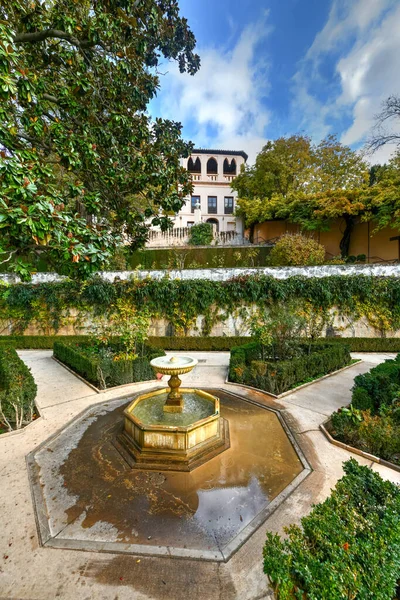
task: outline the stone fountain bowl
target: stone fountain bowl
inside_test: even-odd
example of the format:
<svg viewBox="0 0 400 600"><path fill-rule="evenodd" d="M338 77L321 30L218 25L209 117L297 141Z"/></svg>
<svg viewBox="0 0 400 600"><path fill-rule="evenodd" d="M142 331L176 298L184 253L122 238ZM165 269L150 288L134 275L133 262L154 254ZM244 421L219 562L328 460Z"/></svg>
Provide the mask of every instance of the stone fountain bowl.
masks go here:
<svg viewBox="0 0 400 600"><path fill-rule="evenodd" d="M155 371L167 375L177 375L184 374L189 372L198 364L197 360L190 357L184 356L174 356L172 357L163 356L152 359L150 362L150 364Z"/></svg>
<svg viewBox="0 0 400 600"><path fill-rule="evenodd" d="M165 421L153 422L151 418L139 417L140 403L156 401L167 394L167 389L162 389L143 394L137 395L124 411L124 429L117 437L116 446L130 466L137 469L145 469L190 471L230 447L228 422L220 416L220 405L219 398L202 390L181 388L183 396L188 394L197 396L200 402L210 403L208 414L203 418L192 418L186 413L164 414Z"/></svg>

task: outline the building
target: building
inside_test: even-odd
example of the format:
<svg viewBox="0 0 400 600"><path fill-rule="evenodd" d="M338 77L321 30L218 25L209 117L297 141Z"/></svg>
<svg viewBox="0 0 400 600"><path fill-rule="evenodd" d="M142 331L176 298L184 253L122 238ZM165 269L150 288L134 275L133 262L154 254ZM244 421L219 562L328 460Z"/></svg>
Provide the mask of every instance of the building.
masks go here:
<svg viewBox="0 0 400 600"><path fill-rule="evenodd" d="M231 183L240 170L242 164L246 163L248 156L244 151L235 151L196 149L188 159L183 159L182 163L192 175L194 189L191 197L186 199L186 203L174 219L174 228L191 227L197 221L208 222L215 225L218 232L236 231L239 236L243 234L242 220L234 216L237 193L231 189Z"/></svg>

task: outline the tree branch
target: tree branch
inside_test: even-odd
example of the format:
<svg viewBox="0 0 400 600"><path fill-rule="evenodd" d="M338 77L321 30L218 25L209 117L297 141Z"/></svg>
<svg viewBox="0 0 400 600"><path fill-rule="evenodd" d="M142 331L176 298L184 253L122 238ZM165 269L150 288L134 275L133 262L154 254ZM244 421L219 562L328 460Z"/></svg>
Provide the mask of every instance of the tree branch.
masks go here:
<svg viewBox="0 0 400 600"><path fill-rule="evenodd" d="M18 249L11 251L9 257L6 259L0 262L0 264L4 264L7 263L18 250Z"/></svg>
<svg viewBox="0 0 400 600"><path fill-rule="evenodd" d="M95 45L94 43L88 40L80 40L74 36L68 33L61 30L53 29L46 29L46 30L34 32L26 33L21 33L17 34L14 38L14 43L18 43L22 44L27 43L34 43L38 42L43 41L49 38L55 38L64 40L80 48L87 48L91 47Z"/></svg>

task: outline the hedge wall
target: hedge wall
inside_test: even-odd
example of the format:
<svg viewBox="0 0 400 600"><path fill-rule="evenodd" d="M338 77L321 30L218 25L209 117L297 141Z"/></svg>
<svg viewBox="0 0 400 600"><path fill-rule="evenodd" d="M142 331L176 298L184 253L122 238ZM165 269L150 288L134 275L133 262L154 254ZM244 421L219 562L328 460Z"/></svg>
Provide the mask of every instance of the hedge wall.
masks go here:
<svg viewBox="0 0 400 600"><path fill-rule="evenodd" d="M188 351L229 351L234 347L250 342L253 338L241 336L237 337L232 336L194 336L192 337L149 337L148 342L151 346L165 350ZM52 349L54 342L59 341L67 343L77 343L90 340L90 336L48 336L44 335L34 336L19 336L12 335L8 336L0 336L0 346L10 346L19 349ZM343 344L349 347L351 352L400 352L400 338L321 338L321 341L332 343Z"/></svg>
<svg viewBox="0 0 400 600"><path fill-rule="evenodd" d="M165 350L188 351L228 351L233 347L245 343L251 338L245 337L148 337L148 344L153 347ZM0 347L5 346L10 346L19 349L53 349L54 343L59 342L70 344L85 342L90 340L90 336L46 336L0 336Z"/></svg>
<svg viewBox="0 0 400 600"><path fill-rule="evenodd" d="M353 458L344 463L345 476L338 482L330 497L324 502L315 506L309 515L301 520L302 528L292 525L286 529L287 537L283 540L276 534L268 533L264 551L264 569L279 600L307 599L330 600L356 599L361 600L390 600L396 597L396 587L400 572L400 490L398 486L382 478L368 467L360 466Z"/></svg>
<svg viewBox="0 0 400 600"><path fill-rule="evenodd" d="M85 343L73 344L56 341L53 346L53 352L55 357L85 379L100 389L104 389L116 386L135 382L151 380L155 378L153 370L150 365L150 359L166 354L162 350L148 346L145 347L145 356L137 358L136 360L120 360L116 361L99 357L85 353L84 348Z"/></svg>
<svg viewBox="0 0 400 600"><path fill-rule="evenodd" d="M29 368L25 364L19 357L14 348L0 348L0 423L9 430L18 429L24 425L32 421L34 414L34 403L37 392L37 387Z"/></svg>
<svg viewBox="0 0 400 600"><path fill-rule="evenodd" d="M348 347L344 344L332 344L320 342L300 345L302 354L289 360L275 361L262 361L261 345L256 342L252 342L232 349L229 370L229 380L261 389L273 394L278 395L294 388L299 385L332 372L350 364L351 358Z"/></svg>

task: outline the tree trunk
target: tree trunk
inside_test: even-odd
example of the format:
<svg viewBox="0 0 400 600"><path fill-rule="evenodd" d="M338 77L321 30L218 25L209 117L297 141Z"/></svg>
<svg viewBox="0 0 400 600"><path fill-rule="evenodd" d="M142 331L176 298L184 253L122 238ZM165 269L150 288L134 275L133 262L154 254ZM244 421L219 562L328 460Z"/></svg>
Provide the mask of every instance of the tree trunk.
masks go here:
<svg viewBox="0 0 400 600"><path fill-rule="evenodd" d="M254 243L254 235L255 229L255 225L254 223L249 226L249 239L250 243Z"/></svg>
<svg viewBox="0 0 400 600"><path fill-rule="evenodd" d="M341 253L342 258L348 257L351 237L354 228L355 222L355 217L348 215L344 217L345 223L345 229L341 240L339 245Z"/></svg>

